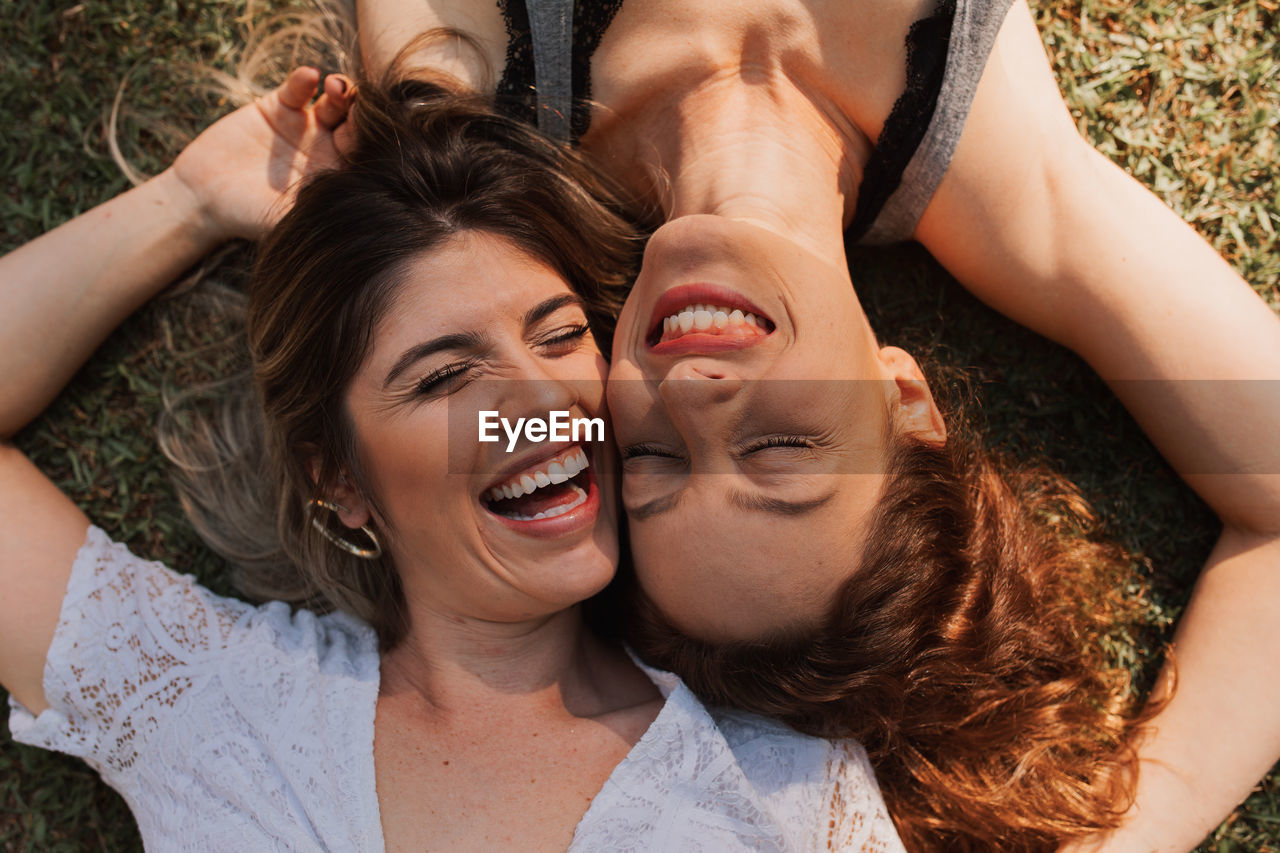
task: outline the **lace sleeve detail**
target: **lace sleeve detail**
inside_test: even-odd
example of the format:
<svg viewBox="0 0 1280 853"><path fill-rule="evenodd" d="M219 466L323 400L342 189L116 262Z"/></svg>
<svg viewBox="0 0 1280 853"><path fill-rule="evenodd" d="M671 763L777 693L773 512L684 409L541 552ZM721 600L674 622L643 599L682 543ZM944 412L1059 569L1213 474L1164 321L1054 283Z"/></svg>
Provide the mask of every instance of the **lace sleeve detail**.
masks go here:
<svg viewBox="0 0 1280 853"><path fill-rule="evenodd" d="M233 633L256 611L250 604L216 596L187 576L179 575L160 564L139 559L96 527L90 527L86 541L77 554L43 676L44 691L50 707L36 720L18 708L10 719L14 735L24 742L82 757L106 775L117 774L132 768L142 744L162 724L182 695L213 666L213 652L225 649Z"/></svg>
<svg viewBox="0 0 1280 853"><path fill-rule="evenodd" d="M9 723L16 741L81 757L127 799L148 850L381 850L381 837L372 760L373 726L380 670L376 634L363 621L338 613L320 616L276 602L260 606L220 597L160 564L139 559L92 527L73 567L43 675L48 707L38 718L14 704Z"/></svg>
<svg viewBox="0 0 1280 853"><path fill-rule="evenodd" d="M863 853L903 853L904 848L889 815L865 751L857 741L847 740L833 743L829 763L831 779L829 808L830 816L827 850L835 851L859 851Z"/></svg>

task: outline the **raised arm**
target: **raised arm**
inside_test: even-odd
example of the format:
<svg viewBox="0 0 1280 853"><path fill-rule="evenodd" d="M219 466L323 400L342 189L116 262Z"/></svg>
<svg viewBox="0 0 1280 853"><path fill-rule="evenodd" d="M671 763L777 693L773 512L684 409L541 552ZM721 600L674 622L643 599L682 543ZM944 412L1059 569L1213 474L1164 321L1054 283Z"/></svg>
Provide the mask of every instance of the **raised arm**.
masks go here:
<svg viewBox="0 0 1280 853"><path fill-rule="evenodd" d="M918 226L917 237L966 287L999 311L1079 353L1106 380L1168 460L1221 517L1225 529L1205 568L1175 637L1177 693L1155 721L1155 734L1139 746L1143 763L1136 803L1123 828L1103 841L1110 850L1182 850L1191 848L1237 804L1280 755L1280 589L1280 400L1280 320L1222 259L1163 203L1079 138L1060 97L1027 6L1017 1L1009 14L979 89L952 165Z"/></svg>
<svg viewBox="0 0 1280 853"><path fill-rule="evenodd" d="M65 224L0 259L0 362L7 366L0 381L0 590L0 683L34 713L45 708L41 675L74 555L84 539L89 520L10 443L13 435L48 405L74 373L118 323L218 243L233 237L259 235L284 211L291 187L309 170L334 164L333 129L345 115L348 96L336 78L314 107L308 105L319 81L316 69L298 69L277 91L217 122L191 144L163 174Z"/></svg>

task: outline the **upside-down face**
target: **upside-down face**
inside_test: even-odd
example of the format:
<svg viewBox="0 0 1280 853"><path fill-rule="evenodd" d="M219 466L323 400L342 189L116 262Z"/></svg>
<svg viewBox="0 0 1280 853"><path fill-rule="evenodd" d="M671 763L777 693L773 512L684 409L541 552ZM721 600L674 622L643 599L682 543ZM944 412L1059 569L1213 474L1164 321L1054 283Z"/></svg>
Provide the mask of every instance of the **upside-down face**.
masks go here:
<svg viewBox="0 0 1280 853"><path fill-rule="evenodd" d="M608 392L610 410L623 462L623 497L638 580L647 594L681 631L708 640L748 639L813 623L825 617L836 591L855 570L866 523L883 489L883 470L895 424L941 431L941 420L913 360L900 349L878 346L844 269L834 267L790 241L759 226L712 216L691 216L672 221L655 233L646 250L643 269L619 320Z"/></svg>

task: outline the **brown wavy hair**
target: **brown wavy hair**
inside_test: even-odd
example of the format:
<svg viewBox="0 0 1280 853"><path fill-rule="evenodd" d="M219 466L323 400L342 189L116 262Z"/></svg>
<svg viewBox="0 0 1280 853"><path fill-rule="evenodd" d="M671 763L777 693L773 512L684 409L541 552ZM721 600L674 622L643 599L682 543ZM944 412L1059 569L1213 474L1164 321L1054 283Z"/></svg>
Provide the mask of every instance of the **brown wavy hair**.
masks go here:
<svg viewBox="0 0 1280 853"><path fill-rule="evenodd" d="M1115 826L1131 798L1137 762L1128 740L1141 719L1130 713L1127 673L1105 663L1101 644L1108 633L1136 618L1137 604L1123 596L1133 579L1134 563L1122 549L1092 537L1096 525L1086 503L1066 480L1043 469L1011 470L953 426L945 446L926 445L899 435L890 454L885 485L859 560L824 624L808 633L733 644L706 643L682 635L637 588L628 626L629 640L644 659L679 674L706 701L768 715L815 736L857 739L866 747L888 807L907 848L914 851L1019 851L1051 849L1066 840Z"/></svg>
<svg viewBox="0 0 1280 853"><path fill-rule="evenodd" d="M487 99L422 80L385 86L360 83L350 119L356 135L341 168L318 175L301 187L295 204L262 244L249 288L245 318L253 381L226 390L212 413L188 410L170 414L165 451L178 465L178 486L186 512L205 542L236 565L236 585L251 598L281 600L322 611L343 609L374 626L384 651L394 647L407 629L403 591L389 553L368 561L337 549L313 528L311 502L344 476L377 505L361 474L352 429L343 404L346 388L368 351L374 329L396 294L406 263L468 230L499 236L558 272L581 299L598 344L607 351L615 317L633 277L644 244L623 196L580 157L517 120L497 114ZM342 530L340 534L363 545L360 532Z"/></svg>

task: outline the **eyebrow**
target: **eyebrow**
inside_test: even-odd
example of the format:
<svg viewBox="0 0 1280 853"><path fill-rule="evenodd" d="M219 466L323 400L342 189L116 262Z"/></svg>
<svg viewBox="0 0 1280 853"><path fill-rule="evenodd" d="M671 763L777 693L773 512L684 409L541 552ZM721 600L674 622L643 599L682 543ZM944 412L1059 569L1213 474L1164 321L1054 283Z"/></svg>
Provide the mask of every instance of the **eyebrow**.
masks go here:
<svg viewBox="0 0 1280 853"><path fill-rule="evenodd" d="M581 299L574 294L566 293L543 301L526 312L523 319L523 325L526 329L561 309L568 306L574 306L583 307Z"/></svg>
<svg viewBox="0 0 1280 853"><path fill-rule="evenodd" d="M446 334L414 346L404 352L391 369L384 381L384 387L390 384L412 365L422 359L442 351L455 350L475 349L482 345L483 339L478 333L472 332Z"/></svg>
<svg viewBox="0 0 1280 853"><path fill-rule="evenodd" d="M440 352L452 350L473 350L479 348L483 342L482 336L474 331L444 335L412 347L404 352L389 372L384 382L384 387L390 384L412 365L422 359ZM522 319L523 327L527 328L537 323L565 307L572 305L582 306L581 300L575 294L563 294L545 300L527 311Z"/></svg>
<svg viewBox="0 0 1280 853"><path fill-rule="evenodd" d="M751 493L731 490L729 494L729 502L738 508L750 512L761 512L793 517L805 515L813 512L830 501L837 494L834 489L827 493L811 499L796 501L790 501L758 493ZM633 509L627 509L627 516L634 521L643 521L669 511L679 503L685 490L681 489L668 495L647 502Z"/></svg>

